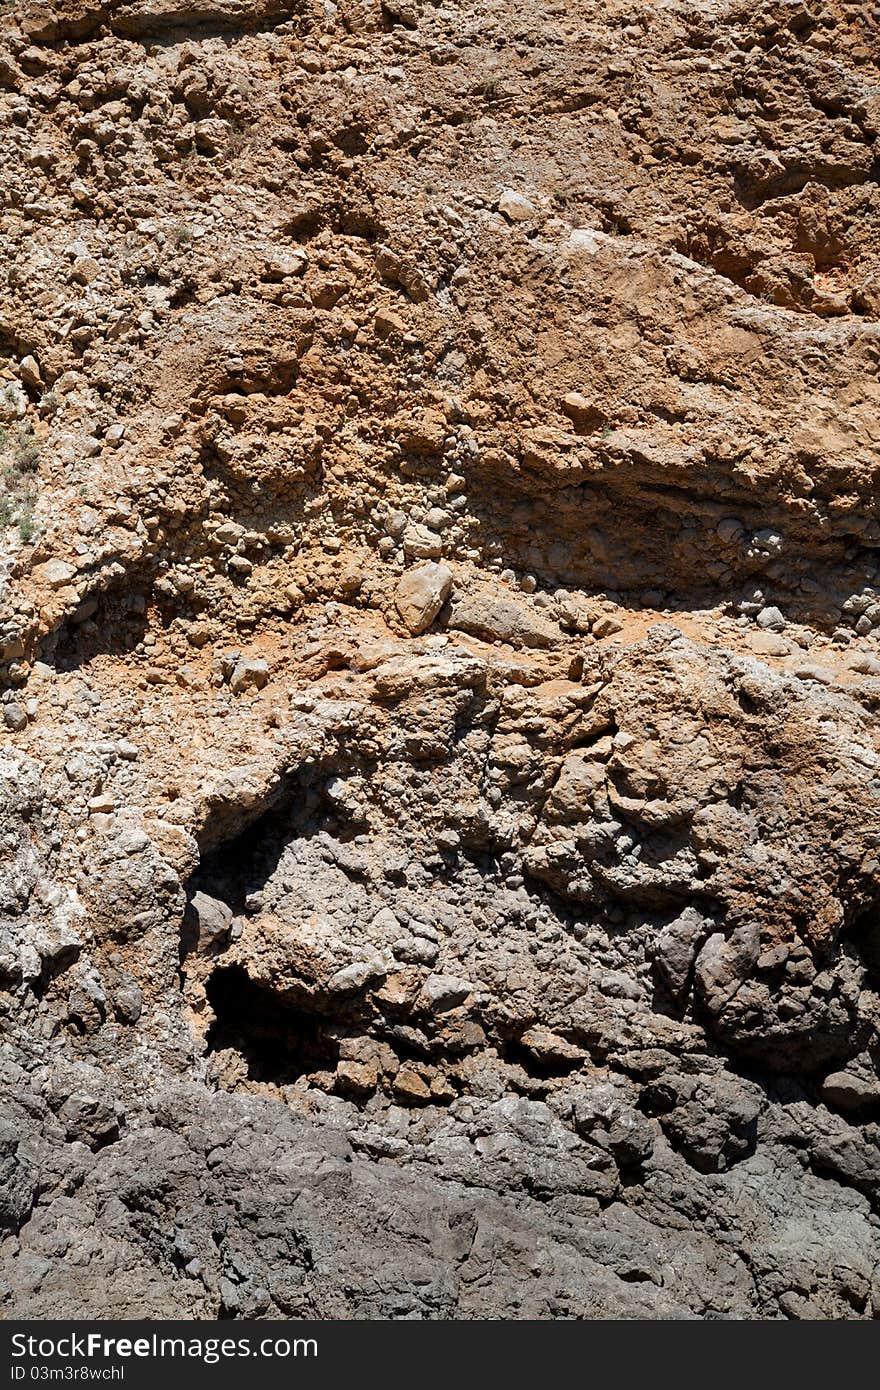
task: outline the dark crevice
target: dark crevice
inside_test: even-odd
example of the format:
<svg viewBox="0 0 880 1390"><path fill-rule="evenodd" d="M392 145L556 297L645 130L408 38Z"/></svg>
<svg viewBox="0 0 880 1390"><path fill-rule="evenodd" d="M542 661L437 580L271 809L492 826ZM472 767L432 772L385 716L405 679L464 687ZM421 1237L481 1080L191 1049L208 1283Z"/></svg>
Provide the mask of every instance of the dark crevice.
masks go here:
<svg viewBox="0 0 880 1390"><path fill-rule="evenodd" d="M584 1067L583 1058L539 1058L523 1044L514 1038L500 1045L500 1054L504 1061L518 1066L531 1078L538 1081L547 1080L568 1076Z"/></svg>
<svg viewBox="0 0 880 1390"><path fill-rule="evenodd" d="M346 816L341 817L326 792L330 780L350 775L360 763L350 750L336 749L318 761L282 772L250 813L224 800L217 800L197 835L203 859L188 884L188 897L198 889L234 905L243 904L246 897L261 890L273 874L285 849L296 837L324 831L343 844L359 833L359 825Z"/></svg>
<svg viewBox="0 0 880 1390"><path fill-rule="evenodd" d="M253 34L270 33L302 16L304 6L297 0L292 4L282 0L256 0L249 14L242 14L239 4L226 5L223 0L192 0L167 9L164 14L151 13L141 5L127 0L97 0L78 17L47 16L42 26L30 29L30 37L36 45L49 49L90 43L108 33L146 45L155 44L166 46L179 43L184 39L195 42L218 38L233 42Z"/></svg>
<svg viewBox="0 0 880 1390"><path fill-rule="evenodd" d="M58 951L50 958L44 958L40 974L31 984L31 989L38 1000L42 1000L53 982L67 971L78 959L81 951L80 943L72 943Z"/></svg>
<svg viewBox="0 0 880 1390"><path fill-rule="evenodd" d="M269 807L231 839L225 838L206 854L190 882L188 895L202 891L225 902L237 913L244 911L247 897L261 888L274 872L289 840L282 832L292 817L296 790L288 780L282 778L270 799ZM202 838L212 844L217 833L210 822L203 829Z"/></svg>
<svg viewBox="0 0 880 1390"><path fill-rule="evenodd" d="M847 929L847 934L855 945L868 971L867 984L880 993L880 905L873 902L857 914Z"/></svg>
<svg viewBox="0 0 880 1390"><path fill-rule="evenodd" d="M133 652L143 640L149 627L148 598L145 586L139 586L136 580L128 575L124 591L121 587L86 596L72 615L42 641L39 658L52 665L60 672L72 672L86 665L98 655L124 656Z"/></svg>
<svg viewBox="0 0 880 1390"><path fill-rule="evenodd" d="M795 163L776 178L765 183L758 184L746 173L739 175L734 182L734 191L737 199L746 210L753 211L773 201L796 197L809 185L816 185L830 191L878 182L878 168L876 164L868 173L844 168L837 169L831 166L821 169L814 166Z"/></svg>
<svg viewBox="0 0 880 1390"><path fill-rule="evenodd" d="M207 1049L209 1053L233 1047L246 1060L249 1079L278 1085L291 1084L303 1075L323 1070L334 1070L339 1060L339 1041L327 1031L327 1020L287 1001L283 995L251 980L242 966L220 966L212 972L207 984L207 996L216 1018L208 1032Z"/></svg>
<svg viewBox="0 0 880 1390"><path fill-rule="evenodd" d="M823 515L824 499L814 498L815 515L806 521L781 507L770 515L751 490L732 477L729 462L705 454L703 474L690 488L658 482L649 461L611 439L595 436L595 450L603 465L603 486L576 478L543 493L523 480L540 478L552 461L526 449L517 472L495 461L485 473L476 472L469 500L475 521L472 544L505 554L512 568L535 574L544 590L560 587L591 593L613 592L628 604L638 602L643 594L658 594L666 607L691 609L714 603L722 587L734 602L739 594L747 598L759 584L768 603L783 602L793 616L800 611L805 621L822 628L840 623L840 610L828 611L828 602L818 589L805 598L793 580L809 562L810 573L831 591L856 592L876 575L876 547L860 544L839 521L833 533ZM788 556L784 565L771 554L762 555L751 539L775 529L784 537ZM742 536L731 542L720 539L717 528L722 514L739 518ZM579 544L563 540L544 545L541 538L566 534L560 517L568 517ZM497 499L501 493L510 499L502 522L499 518ZM624 528L629 542L624 552L614 539ZM687 529L682 526L682 506L690 503ZM580 530L574 531L574 517L580 518Z"/></svg>

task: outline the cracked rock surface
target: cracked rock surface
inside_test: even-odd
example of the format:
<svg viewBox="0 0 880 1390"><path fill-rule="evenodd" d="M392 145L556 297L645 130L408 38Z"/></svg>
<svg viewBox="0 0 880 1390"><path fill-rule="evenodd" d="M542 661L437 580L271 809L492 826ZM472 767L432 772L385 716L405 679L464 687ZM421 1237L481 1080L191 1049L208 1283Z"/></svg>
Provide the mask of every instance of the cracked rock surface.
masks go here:
<svg viewBox="0 0 880 1390"><path fill-rule="evenodd" d="M808 0L435 4L425 0L0 0L0 1067L0 1317L869 1319L880 1316L880 162L880 47L870 6Z"/></svg>

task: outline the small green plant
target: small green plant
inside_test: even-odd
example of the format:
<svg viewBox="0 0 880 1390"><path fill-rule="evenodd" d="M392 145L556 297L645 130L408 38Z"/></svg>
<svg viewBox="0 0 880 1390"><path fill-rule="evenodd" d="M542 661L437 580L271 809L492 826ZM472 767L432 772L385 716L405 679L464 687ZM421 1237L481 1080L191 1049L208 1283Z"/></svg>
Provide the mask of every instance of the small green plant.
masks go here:
<svg viewBox="0 0 880 1390"><path fill-rule="evenodd" d="M4 456L0 474L0 527L7 527L17 522L21 540L27 544L32 540L36 532L36 522L33 515L33 508L37 495L37 488L33 476L39 469L40 447L29 424L20 423L9 429L0 429L0 455Z"/></svg>
<svg viewBox="0 0 880 1390"><path fill-rule="evenodd" d="M168 239L175 248L179 248L190 244L193 239L193 231L184 223L180 222L176 222L169 227L167 235Z"/></svg>
<svg viewBox="0 0 880 1390"><path fill-rule="evenodd" d="M242 155L253 143L253 137L249 124L242 120L231 121L229 138L224 154L226 158L236 158Z"/></svg>
<svg viewBox="0 0 880 1390"><path fill-rule="evenodd" d="M177 166L179 173L188 177L191 174L198 170L200 162L199 156L193 144L186 151L181 153Z"/></svg>
<svg viewBox="0 0 880 1390"><path fill-rule="evenodd" d="M606 438L610 437L614 432L613 427L609 424L605 424L602 428L601 433L601 437Z"/></svg>
<svg viewBox="0 0 880 1390"><path fill-rule="evenodd" d="M35 473L38 469L40 457L40 446L29 427L21 426L17 429L13 447L14 465L20 473L27 474Z"/></svg>

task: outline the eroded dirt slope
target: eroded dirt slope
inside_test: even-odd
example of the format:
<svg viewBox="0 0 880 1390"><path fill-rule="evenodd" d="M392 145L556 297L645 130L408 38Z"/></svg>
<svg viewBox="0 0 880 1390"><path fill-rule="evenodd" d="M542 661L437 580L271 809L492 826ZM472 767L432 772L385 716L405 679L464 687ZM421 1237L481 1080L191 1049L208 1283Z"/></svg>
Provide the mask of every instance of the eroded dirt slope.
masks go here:
<svg viewBox="0 0 880 1390"><path fill-rule="evenodd" d="M0 1052L0 1304L6 1316L871 1318L880 1315L880 776L880 416L880 51L875 13L862 3L295 3L284 0L0 0Z"/></svg>

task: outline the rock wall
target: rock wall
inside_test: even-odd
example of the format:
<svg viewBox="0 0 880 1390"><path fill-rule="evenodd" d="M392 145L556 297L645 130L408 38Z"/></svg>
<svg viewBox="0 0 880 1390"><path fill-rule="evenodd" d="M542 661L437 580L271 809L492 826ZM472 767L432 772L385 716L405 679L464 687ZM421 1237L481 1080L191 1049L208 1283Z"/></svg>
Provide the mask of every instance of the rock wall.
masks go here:
<svg viewBox="0 0 880 1390"><path fill-rule="evenodd" d="M880 670L878 45L864 5L801 3L459 4L229 0L0 2L0 686L0 1306L5 1317L866 1318L880 1316Z"/></svg>

